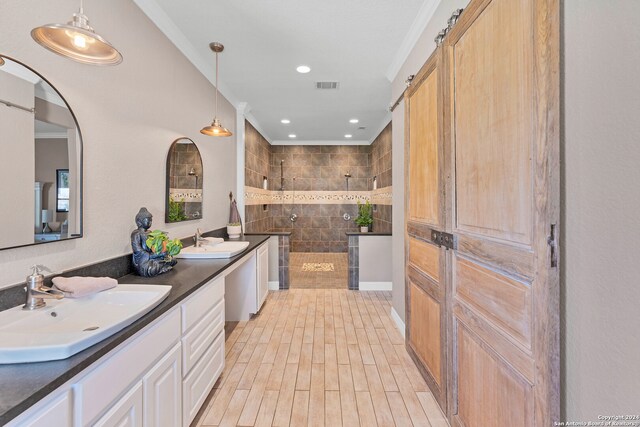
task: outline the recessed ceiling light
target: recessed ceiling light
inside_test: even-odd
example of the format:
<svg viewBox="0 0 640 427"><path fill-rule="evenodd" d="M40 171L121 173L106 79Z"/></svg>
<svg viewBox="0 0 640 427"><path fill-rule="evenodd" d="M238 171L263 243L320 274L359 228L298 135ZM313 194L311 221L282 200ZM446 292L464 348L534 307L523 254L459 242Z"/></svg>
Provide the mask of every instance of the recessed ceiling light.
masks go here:
<svg viewBox="0 0 640 427"><path fill-rule="evenodd" d="M312 69L308 66L304 65L301 65L296 68L297 72L302 73L309 73L311 70Z"/></svg>
<svg viewBox="0 0 640 427"><path fill-rule="evenodd" d="M282 119L281 122L283 124L289 124L290 122L290 120L288 119Z"/></svg>
<svg viewBox="0 0 640 427"><path fill-rule="evenodd" d="M347 134L343 136L346 138L352 138L352 135L351 134Z"/></svg>
<svg viewBox="0 0 640 427"><path fill-rule="evenodd" d="M353 124L355 124L359 122L359 120L354 118L355 119L350 119L349 122Z"/></svg>
<svg viewBox="0 0 640 427"><path fill-rule="evenodd" d="M296 138L296 135L294 134L289 134L288 137L291 138Z"/></svg>

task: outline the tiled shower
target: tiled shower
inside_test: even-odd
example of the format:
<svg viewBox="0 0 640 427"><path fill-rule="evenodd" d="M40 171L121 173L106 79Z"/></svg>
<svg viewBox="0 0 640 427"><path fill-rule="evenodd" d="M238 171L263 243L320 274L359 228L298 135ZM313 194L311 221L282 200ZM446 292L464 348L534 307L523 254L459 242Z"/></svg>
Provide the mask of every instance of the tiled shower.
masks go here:
<svg viewBox="0 0 640 427"><path fill-rule="evenodd" d="M291 233L291 252L347 252L348 240L345 232L359 230L353 220L357 215L357 201L370 200L375 205L373 231L387 233L391 231L391 123L386 127L371 145L270 145L247 120L245 124L245 228L248 233L286 231ZM296 216L295 223L290 220L292 214Z"/></svg>

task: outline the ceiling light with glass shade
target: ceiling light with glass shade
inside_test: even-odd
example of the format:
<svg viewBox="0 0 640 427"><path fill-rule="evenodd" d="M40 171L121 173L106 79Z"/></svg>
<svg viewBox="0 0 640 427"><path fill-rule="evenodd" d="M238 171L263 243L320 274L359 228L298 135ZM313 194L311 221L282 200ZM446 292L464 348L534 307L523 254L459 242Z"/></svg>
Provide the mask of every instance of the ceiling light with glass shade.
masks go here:
<svg viewBox="0 0 640 427"><path fill-rule="evenodd" d="M213 121L210 126L205 126L200 132L203 134L210 136L231 136L232 132L222 126L220 122L217 117L218 101L218 74L219 76L218 67L218 54L224 50L224 46L220 43L216 42L213 42L209 44L210 49L215 53L216 61L215 89L215 113Z"/></svg>
<svg viewBox="0 0 640 427"><path fill-rule="evenodd" d="M89 21L83 10L83 1L81 0L79 11L73 14L72 20L66 24L49 24L34 28L31 32L32 38L40 45L54 53L81 63L93 65L116 65L122 62L122 56L118 50L89 26Z"/></svg>

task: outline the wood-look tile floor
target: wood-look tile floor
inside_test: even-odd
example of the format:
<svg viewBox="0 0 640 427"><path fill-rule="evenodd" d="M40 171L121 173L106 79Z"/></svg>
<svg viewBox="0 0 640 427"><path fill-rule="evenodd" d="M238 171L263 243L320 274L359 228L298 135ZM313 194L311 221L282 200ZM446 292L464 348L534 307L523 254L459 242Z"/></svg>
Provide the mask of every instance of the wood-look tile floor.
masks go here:
<svg viewBox="0 0 640 427"><path fill-rule="evenodd" d="M347 289L348 285L348 253L320 253L292 252L290 255L289 271L290 275L290 288L319 289ZM303 267L305 263L326 263L333 264L333 271L304 271Z"/></svg>
<svg viewBox="0 0 640 427"><path fill-rule="evenodd" d="M271 292L260 313L249 321L239 322L226 341L226 365L221 377L192 425L199 426L386 426L425 426L442 427L448 424L428 388L405 349L404 340L389 317L391 292L365 292L331 289L294 289Z"/></svg>

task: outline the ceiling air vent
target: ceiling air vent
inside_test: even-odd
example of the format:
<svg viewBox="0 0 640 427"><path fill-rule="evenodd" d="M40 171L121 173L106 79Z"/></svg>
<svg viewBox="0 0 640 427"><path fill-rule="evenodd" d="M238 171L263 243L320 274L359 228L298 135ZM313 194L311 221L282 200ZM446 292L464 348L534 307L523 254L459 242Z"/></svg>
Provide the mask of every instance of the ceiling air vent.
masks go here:
<svg viewBox="0 0 640 427"><path fill-rule="evenodd" d="M339 82L316 82L316 89L338 89L339 87Z"/></svg>

